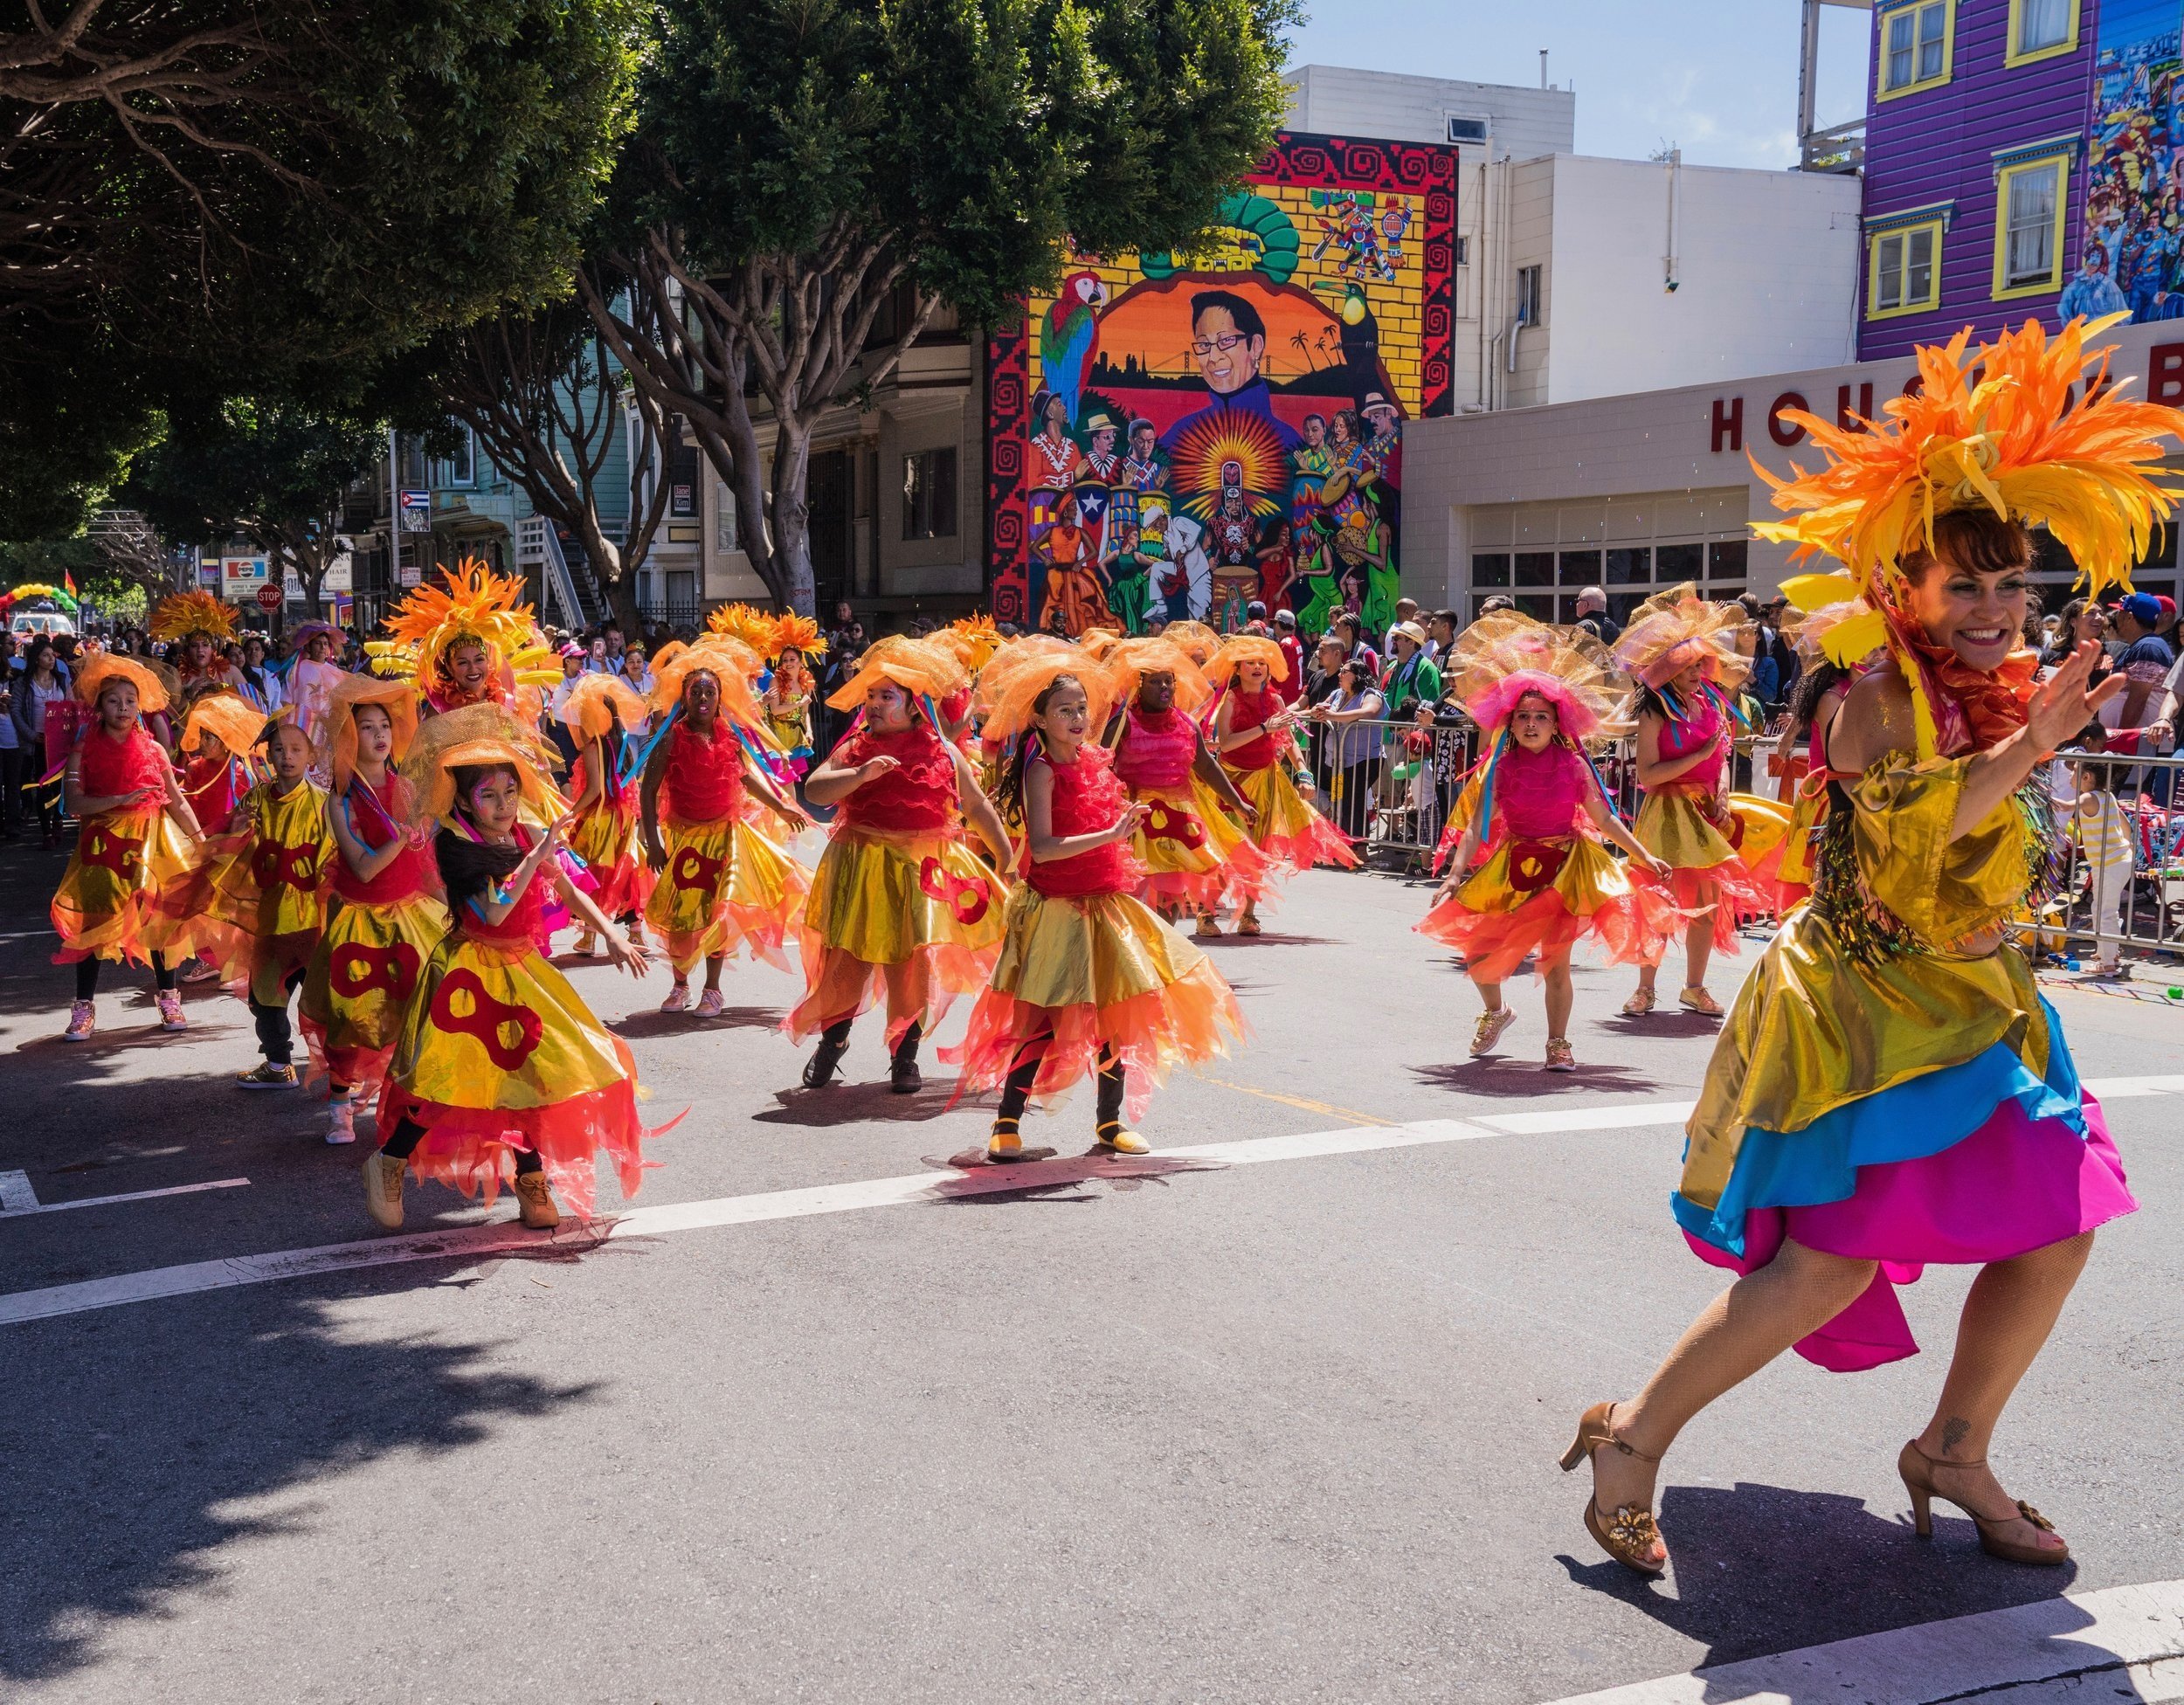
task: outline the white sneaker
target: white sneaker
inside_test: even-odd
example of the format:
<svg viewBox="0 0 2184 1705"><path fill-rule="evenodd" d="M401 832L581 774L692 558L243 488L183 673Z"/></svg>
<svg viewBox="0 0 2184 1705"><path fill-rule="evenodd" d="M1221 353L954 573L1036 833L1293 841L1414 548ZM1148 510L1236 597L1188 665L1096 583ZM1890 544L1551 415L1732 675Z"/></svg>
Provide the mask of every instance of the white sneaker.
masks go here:
<svg viewBox="0 0 2184 1705"><path fill-rule="evenodd" d="M331 1145L346 1145L356 1142L353 1101L348 1096L328 1101L328 1127L325 1140Z"/></svg>

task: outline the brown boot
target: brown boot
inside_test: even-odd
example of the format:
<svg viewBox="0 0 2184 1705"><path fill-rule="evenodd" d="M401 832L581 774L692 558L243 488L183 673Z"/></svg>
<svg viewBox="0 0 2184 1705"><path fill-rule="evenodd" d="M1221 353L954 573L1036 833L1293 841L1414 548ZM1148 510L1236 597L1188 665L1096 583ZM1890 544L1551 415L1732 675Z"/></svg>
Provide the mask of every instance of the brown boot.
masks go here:
<svg viewBox="0 0 2184 1705"><path fill-rule="evenodd" d="M514 1189L518 1200L521 1224L528 1228L547 1230L556 1229L560 1222L560 1216L543 1171L517 1173L514 1182Z"/></svg>
<svg viewBox="0 0 2184 1705"><path fill-rule="evenodd" d="M363 1169L369 1214L378 1225L390 1231L402 1229L404 1222L403 1194L406 1161L377 1151L364 1159Z"/></svg>

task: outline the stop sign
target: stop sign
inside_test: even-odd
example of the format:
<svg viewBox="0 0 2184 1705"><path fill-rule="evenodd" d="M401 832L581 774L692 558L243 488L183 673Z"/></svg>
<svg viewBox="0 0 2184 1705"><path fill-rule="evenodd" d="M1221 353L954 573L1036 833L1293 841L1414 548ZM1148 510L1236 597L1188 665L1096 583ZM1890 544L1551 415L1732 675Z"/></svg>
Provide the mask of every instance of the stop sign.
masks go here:
<svg viewBox="0 0 2184 1705"><path fill-rule="evenodd" d="M269 611L278 609L283 602L283 592L280 587L268 583L259 588L255 595L257 602L261 608Z"/></svg>

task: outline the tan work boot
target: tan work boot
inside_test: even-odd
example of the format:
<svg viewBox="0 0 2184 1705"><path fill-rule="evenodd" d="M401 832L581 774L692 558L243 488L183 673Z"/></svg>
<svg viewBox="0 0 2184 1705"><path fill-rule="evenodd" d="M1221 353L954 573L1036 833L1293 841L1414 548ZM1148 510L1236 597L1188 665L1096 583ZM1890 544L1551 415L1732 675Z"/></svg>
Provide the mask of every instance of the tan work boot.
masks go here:
<svg viewBox="0 0 2184 1705"><path fill-rule="evenodd" d="M526 1228L549 1230L556 1229L561 1221L558 1209L551 1195L545 1173L540 1171L517 1174L514 1181L514 1189L518 1200L520 1222Z"/></svg>
<svg viewBox="0 0 2184 1705"><path fill-rule="evenodd" d="M402 1229L404 1222L403 1193L406 1161L377 1151L363 1161L363 1172L366 1191L368 1211L377 1225L390 1231Z"/></svg>

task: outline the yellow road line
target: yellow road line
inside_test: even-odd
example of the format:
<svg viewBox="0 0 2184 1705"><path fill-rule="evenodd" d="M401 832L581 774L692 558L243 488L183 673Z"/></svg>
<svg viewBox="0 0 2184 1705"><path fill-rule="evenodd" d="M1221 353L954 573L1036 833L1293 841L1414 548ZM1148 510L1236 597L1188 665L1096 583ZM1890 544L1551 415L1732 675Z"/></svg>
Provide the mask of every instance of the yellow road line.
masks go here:
<svg viewBox="0 0 2184 1705"><path fill-rule="evenodd" d="M1335 1115L1361 1126L1393 1127L1402 1122L1309 1099L1265 1090L1226 1080L1205 1077L1202 1080L1308 1112Z"/></svg>

